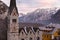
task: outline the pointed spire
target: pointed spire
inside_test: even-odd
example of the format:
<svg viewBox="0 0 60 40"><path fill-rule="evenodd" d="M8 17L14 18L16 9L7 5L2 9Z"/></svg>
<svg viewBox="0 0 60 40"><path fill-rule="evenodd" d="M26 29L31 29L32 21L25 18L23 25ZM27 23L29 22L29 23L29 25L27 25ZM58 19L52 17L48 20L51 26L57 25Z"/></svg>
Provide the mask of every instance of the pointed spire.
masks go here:
<svg viewBox="0 0 60 40"><path fill-rule="evenodd" d="M13 10L15 7L17 14L18 12L16 5L16 0L10 0L10 4L9 9L10 15Z"/></svg>
<svg viewBox="0 0 60 40"><path fill-rule="evenodd" d="M10 7L16 7L16 0L11 0L10 3Z"/></svg>

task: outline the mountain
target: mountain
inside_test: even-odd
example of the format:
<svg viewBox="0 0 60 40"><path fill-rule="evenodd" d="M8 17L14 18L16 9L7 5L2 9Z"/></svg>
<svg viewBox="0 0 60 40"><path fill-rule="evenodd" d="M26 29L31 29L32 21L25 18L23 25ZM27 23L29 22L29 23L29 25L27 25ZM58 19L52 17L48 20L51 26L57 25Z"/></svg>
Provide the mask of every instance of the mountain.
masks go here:
<svg viewBox="0 0 60 40"><path fill-rule="evenodd" d="M53 23L59 23L60 25L60 8L52 17L51 19Z"/></svg>
<svg viewBox="0 0 60 40"><path fill-rule="evenodd" d="M54 16L57 11L56 9L36 9L35 11L31 12L26 15L23 16L19 18L20 22L27 22L36 23L49 24L52 22L53 17L51 16Z"/></svg>

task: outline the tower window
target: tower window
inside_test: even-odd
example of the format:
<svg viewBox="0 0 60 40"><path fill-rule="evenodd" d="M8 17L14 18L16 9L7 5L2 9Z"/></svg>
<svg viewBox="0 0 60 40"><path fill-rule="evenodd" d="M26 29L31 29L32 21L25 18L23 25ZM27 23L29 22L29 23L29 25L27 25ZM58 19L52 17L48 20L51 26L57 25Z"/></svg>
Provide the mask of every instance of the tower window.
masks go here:
<svg viewBox="0 0 60 40"><path fill-rule="evenodd" d="M38 38L37 36L37 40L40 40L39 36Z"/></svg>
<svg viewBox="0 0 60 40"><path fill-rule="evenodd" d="M11 20L14 22L16 22L16 19Z"/></svg>
<svg viewBox="0 0 60 40"><path fill-rule="evenodd" d="M20 39L23 40L25 39Z"/></svg>

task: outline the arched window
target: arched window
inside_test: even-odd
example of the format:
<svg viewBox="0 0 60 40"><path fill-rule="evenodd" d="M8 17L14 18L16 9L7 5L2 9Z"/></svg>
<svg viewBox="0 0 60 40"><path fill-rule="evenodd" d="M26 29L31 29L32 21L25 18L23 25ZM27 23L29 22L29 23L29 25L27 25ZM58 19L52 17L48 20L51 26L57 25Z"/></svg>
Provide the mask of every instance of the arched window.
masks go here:
<svg viewBox="0 0 60 40"><path fill-rule="evenodd" d="M29 40L32 40L31 36Z"/></svg>
<svg viewBox="0 0 60 40"><path fill-rule="evenodd" d="M38 38L37 36L37 40L40 40L39 36Z"/></svg>

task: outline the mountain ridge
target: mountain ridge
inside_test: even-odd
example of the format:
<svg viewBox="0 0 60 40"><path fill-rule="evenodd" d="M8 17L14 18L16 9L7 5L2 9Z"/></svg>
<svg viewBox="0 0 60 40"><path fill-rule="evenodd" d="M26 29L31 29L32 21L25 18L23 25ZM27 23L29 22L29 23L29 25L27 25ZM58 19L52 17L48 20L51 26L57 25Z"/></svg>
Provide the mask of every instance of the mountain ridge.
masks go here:
<svg viewBox="0 0 60 40"><path fill-rule="evenodd" d="M55 9L36 9L35 11L31 12L28 14L19 18L20 22L26 22L37 23L48 24L52 22L53 23L52 19L53 19L52 15L53 16L56 14L57 10Z"/></svg>

